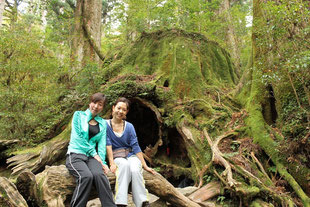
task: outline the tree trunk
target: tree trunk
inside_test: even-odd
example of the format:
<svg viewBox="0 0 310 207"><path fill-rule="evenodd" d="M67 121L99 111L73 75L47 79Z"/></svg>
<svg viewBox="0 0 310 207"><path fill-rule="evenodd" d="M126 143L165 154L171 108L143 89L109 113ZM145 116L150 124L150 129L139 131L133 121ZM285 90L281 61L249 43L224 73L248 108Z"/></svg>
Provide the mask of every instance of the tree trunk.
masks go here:
<svg viewBox="0 0 310 207"><path fill-rule="evenodd" d="M73 62L73 69L76 70L91 62L99 64L100 59L98 55L98 48L100 52L101 38L101 24L102 2L97 0L78 0L76 5L74 17L75 22L74 24L71 53L71 58Z"/></svg>
<svg viewBox="0 0 310 207"><path fill-rule="evenodd" d="M263 0L254 0L253 5L254 25L255 25L252 39L253 43L253 65L256 69L252 72L250 93L250 97L246 105L247 111L252 115L247 118L246 123L251 129L254 141L260 145L260 146L271 159L275 165L278 172L291 186L302 201L305 206L310 207L310 199L301 187L301 185L306 186L309 184L305 183L298 183L296 180L288 170L289 165L293 165L297 163L287 163L285 155L274 149L277 149L277 144L270 134L266 127L266 123L262 113L262 106L267 96L266 94L268 93L264 84L261 80L262 80L263 71L261 69L259 60L265 55L262 51L256 40L259 39L266 38L255 32L255 27L258 28L264 26L264 24L267 24L262 7ZM308 179L306 177L302 179L305 181Z"/></svg>
<svg viewBox="0 0 310 207"><path fill-rule="evenodd" d="M240 64L240 51L238 47L237 38L235 32L234 26L230 12L230 7L231 9L230 2L231 4L230 0L223 0L221 6L221 13L224 14L225 19L227 26L226 37L228 46L229 46L234 64L236 68L236 73L239 78L241 77Z"/></svg>

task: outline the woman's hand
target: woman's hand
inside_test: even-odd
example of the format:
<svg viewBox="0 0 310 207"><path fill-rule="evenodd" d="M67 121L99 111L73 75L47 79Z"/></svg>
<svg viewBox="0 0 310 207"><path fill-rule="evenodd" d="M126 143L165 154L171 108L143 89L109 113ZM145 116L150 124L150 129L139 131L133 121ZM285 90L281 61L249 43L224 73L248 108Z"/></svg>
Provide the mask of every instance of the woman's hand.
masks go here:
<svg viewBox="0 0 310 207"><path fill-rule="evenodd" d="M102 167L105 174L107 174L109 171L109 169L107 165L103 164Z"/></svg>
<svg viewBox="0 0 310 207"><path fill-rule="evenodd" d="M156 173L157 172L153 169L147 166L145 166L144 169L149 172L153 174L154 176Z"/></svg>
<svg viewBox="0 0 310 207"><path fill-rule="evenodd" d="M113 173L115 173L117 168L116 164L114 163L110 165L110 171Z"/></svg>
<svg viewBox="0 0 310 207"><path fill-rule="evenodd" d="M101 159L98 154L93 157L100 163L105 174L107 174L109 171L109 169L107 165L105 163L104 165Z"/></svg>

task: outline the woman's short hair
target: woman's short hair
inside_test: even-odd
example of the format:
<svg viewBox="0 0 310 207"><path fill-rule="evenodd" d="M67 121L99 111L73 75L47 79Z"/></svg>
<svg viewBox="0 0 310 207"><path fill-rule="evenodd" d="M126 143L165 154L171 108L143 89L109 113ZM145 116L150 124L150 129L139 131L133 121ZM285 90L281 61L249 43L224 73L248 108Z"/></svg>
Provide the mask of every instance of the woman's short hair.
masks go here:
<svg viewBox="0 0 310 207"><path fill-rule="evenodd" d="M102 93L99 92L94 94L90 97L90 102L96 103L99 102L103 102L104 105L106 101L106 96Z"/></svg>
<svg viewBox="0 0 310 207"><path fill-rule="evenodd" d="M127 110L129 110L130 104L130 102L127 98L123 97L119 97L114 103L113 105L116 106L119 102L123 102L126 103L127 107Z"/></svg>

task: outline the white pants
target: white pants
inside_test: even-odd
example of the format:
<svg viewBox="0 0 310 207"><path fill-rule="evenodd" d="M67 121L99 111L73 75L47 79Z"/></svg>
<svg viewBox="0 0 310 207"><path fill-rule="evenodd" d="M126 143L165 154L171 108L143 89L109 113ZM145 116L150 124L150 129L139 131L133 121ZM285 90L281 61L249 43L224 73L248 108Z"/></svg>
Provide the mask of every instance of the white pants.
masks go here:
<svg viewBox="0 0 310 207"><path fill-rule="evenodd" d="M133 155L128 158L115 158L114 161L117 166L116 176L115 195L115 203L118 204L127 205L128 188L130 181L132 184L132 192L133 200L136 206L137 207L141 207L143 202L148 200L147 197L148 191L146 190L144 181L142 173L142 165L140 159L135 155Z"/></svg>

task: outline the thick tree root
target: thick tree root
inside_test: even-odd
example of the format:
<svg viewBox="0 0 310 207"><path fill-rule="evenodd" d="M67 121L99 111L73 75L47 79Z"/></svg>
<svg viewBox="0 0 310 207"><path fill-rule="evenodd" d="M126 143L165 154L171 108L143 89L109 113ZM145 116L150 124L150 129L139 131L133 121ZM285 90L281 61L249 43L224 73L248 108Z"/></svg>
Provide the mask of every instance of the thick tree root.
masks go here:
<svg viewBox="0 0 310 207"><path fill-rule="evenodd" d="M267 186L257 177L245 169L244 167L234 164L234 162L228 158L225 159L223 155L218 148L218 145L221 140L231 135L234 135L232 131L223 135L218 138L213 142L205 129L204 130L204 134L207 139L212 151L213 156L212 157L212 162L219 164L225 167L225 171L222 174L226 176L226 179L223 178L222 175L218 174L216 170L214 170L214 174L220 179L222 183L224 183L227 188L235 192L242 200L244 204L249 205L249 201L254 197L260 195L258 194L263 194L267 195L271 197L278 203L282 206L288 206L293 207L294 203L290 197L285 195L280 195ZM241 183L234 180L232 174L232 170L236 171L237 173L241 175L248 180L251 185L250 187L245 183ZM256 158L252 152L253 158L258 165L264 176L271 181L267 174L260 163Z"/></svg>
<svg viewBox="0 0 310 207"><path fill-rule="evenodd" d="M255 104L250 106L250 103L248 103L249 112L251 116L247 118L247 123L251 128L255 143L256 142L257 142L271 159L275 165L279 173L291 186L302 201L305 207L310 207L310 199L305 193L298 183L296 181L292 175L288 172L286 167L282 164L280 157L280 154L275 149L277 148L276 144L267 131L264 124L264 119L262 113L258 104Z"/></svg>
<svg viewBox="0 0 310 207"><path fill-rule="evenodd" d="M240 197L247 198L249 197L249 194L246 189L257 189L251 192L250 197L254 197L260 194L263 194L270 197L280 205L282 206L286 206L293 207L294 203L289 195L282 194L282 195L277 192L276 192L268 186L256 176L246 170L242 167L238 165L234 164L235 165L232 165L234 170L248 180L248 182L252 184L252 187L243 187L246 186L245 182L242 186L238 186L235 190L236 192Z"/></svg>
<svg viewBox="0 0 310 207"><path fill-rule="evenodd" d="M211 148L212 152L212 161L217 164L220 164L225 167L225 170L223 174L227 174L227 182L230 187L234 186L239 183L238 182L234 180L232 174L232 170L230 164L227 160L224 159L223 155L220 151L218 147L219 142L224 138L229 136L231 134L226 134L217 138L215 142L212 141L206 129L203 130L203 131L206 138Z"/></svg>

